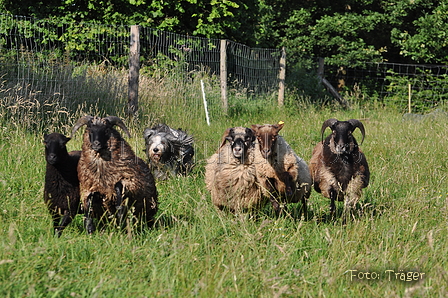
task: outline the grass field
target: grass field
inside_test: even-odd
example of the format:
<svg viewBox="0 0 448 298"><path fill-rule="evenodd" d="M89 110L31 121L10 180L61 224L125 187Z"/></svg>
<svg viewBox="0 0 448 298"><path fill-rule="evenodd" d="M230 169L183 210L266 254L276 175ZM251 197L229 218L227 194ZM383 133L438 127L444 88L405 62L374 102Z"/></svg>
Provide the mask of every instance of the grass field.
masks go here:
<svg viewBox="0 0 448 298"><path fill-rule="evenodd" d="M29 111L22 114L11 114L11 109L1 106L0 148L0 297L448 297L448 159L446 153L448 146L448 125L446 119L416 122L403 120L400 113L379 106L357 107L347 111L303 105L291 105L281 109L266 100L232 103L228 117L212 110L212 125L208 127L198 105L193 107L180 103L177 109L160 112L154 104L142 105L139 121L124 120L129 125L132 136L129 142L140 157L144 157L142 133L145 127L155 121L164 121L173 126L185 128L196 137L196 167L191 175L157 183L160 200L160 209L155 227L150 230L128 234L109 228L89 236L84 231L80 214L58 239L53 234L50 217L43 202L43 185L45 169L42 140L43 132L54 131L69 134L70 126L82 112L69 110L59 117L45 118ZM216 150L222 134L227 127L285 121L285 126L281 132L297 153L306 160L310 159L313 147L320 139L319 131L323 121L333 117L342 120L357 118L365 124L366 138L362 147L371 168L371 182L360 201L366 212L345 224L340 219L328 220L330 202L314 191L309 201L310 219L304 222L292 216L273 217L269 209L261 211L255 219L218 212L213 206L204 182L204 161ZM68 145L70 151L81 147L81 132ZM102 114L108 113L101 108L96 109ZM354 134L360 140L359 131ZM191 109L187 117L186 108Z"/></svg>

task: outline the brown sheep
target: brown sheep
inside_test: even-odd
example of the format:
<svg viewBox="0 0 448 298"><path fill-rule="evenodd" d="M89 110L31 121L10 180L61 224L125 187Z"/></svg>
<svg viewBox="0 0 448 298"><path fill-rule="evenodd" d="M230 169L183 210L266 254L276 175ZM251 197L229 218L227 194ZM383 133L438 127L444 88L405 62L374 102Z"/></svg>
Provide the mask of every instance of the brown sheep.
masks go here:
<svg viewBox="0 0 448 298"><path fill-rule="evenodd" d="M330 210L333 217L336 209L335 205L335 201L345 201L344 208L344 212L348 211L352 207L357 203L362 193L362 188L368 187L370 175L369 167L365 156L359 147L357 142L353 135L353 131L358 127L362 134L361 145L365 136L365 130L363 125L359 120L353 119L346 121L339 121L336 119L328 119L323 124L321 130L322 141L315 146L310 163L310 171L313 181L315 190L331 200ZM325 130L329 127L333 131L324 141L323 137Z"/></svg>
<svg viewBox="0 0 448 298"><path fill-rule="evenodd" d="M281 122L278 124L272 125L268 124L262 125L251 125L257 138L255 146L255 156L257 173L264 195L269 198L275 211L279 213L281 209L281 204L286 203L296 203L301 201L302 205L302 211L305 217L307 216L307 201L311 192L311 179L308 166L306 162L296 154L282 136L277 134L283 127L285 123Z"/></svg>
<svg viewBox="0 0 448 298"><path fill-rule="evenodd" d="M92 217L99 219L116 215L118 224L122 224L128 208L132 211L133 217L146 223L152 224L158 208L158 197L154 178L148 166L143 160L136 156L129 144L125 141L114 127L116 125L123 129L129 136L129 132L121 119L115 116L109 116L104 118L85 116L79 119L73 128L72 135L82 126L87 125L83 137L82 152L78 167L81 199L86 218L85 223L86 229L89 234L94 232L95 228Z"/></svg>

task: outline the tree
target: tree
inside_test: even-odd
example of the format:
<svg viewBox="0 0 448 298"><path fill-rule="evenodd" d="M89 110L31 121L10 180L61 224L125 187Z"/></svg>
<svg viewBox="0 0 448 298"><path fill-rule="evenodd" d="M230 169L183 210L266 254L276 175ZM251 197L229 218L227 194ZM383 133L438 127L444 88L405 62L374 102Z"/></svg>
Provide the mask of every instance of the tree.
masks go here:
<svg viewBox="0 0 448 298"><path fill-rule="evenodd" d="M412 22L413 27L409 30L394 28L391 33L392 42L400 48L400 54L405 57L409 57L414 61L418 63L437 63L448 64L448 3L441 3L430 12L425 13L425 14Z"/></svg>
<svg viewBox="0 0 448 298"><path fill-rule="evenodd" d="M5 11L15 15L31 16L40 19L50 18L58 19L62 22L94 22L104 24L117 24L140 25L177 33L212 38L225 38L244 43L253 44L254 40L255 17L258 0L243 1L239 0L155 0L151 1L139 0L69 0L57 1L51 0L41 1L25 0L20 2L9 0L0 0Z"/></svg>

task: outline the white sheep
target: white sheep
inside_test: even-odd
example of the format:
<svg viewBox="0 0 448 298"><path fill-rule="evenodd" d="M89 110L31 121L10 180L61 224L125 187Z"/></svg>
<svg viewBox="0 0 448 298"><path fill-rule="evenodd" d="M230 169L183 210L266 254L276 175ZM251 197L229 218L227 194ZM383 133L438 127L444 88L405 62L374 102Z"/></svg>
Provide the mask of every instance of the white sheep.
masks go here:
<svg viewBox="0 0 448 298"><path fill-rule="evenodd" d="M226 209L232 212L250 210L260 208L265 202L262 196L257 179L256 168L254 162L254 143L255 137L251 128L240 127L228 128L223 136L221 145L217 152L207 160L205 179L207 188L211 193L212 201L215 206L221 210Z"/></svg>
<svg viewBox="0 0 448 298"><path fill-rule="evenodd" d="M268 124L262 125L252 125L252 128L255 133L257 140L255 147L255 162L257 175L263 194L269 198L276 212L279 213L281 209L281 205L285 203L296 203L301 201L302 205L302 211L305 217L307 216L307 201L311 192L311 185L312 181L307 163L297 155L283 137L277 134L283 127L285 123L281 122L278 124L272 125Z"/></svg>

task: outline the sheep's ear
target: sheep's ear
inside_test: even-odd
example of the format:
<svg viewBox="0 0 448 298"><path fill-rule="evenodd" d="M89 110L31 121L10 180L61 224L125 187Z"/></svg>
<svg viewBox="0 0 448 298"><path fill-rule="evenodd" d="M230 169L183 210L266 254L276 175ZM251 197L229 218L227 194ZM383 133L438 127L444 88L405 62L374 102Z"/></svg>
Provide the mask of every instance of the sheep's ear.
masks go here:
<svg viewBox="0 0 448 298"><path fill-rule="evenodd" d="M253 142L254 142L256 138L255 133L251 128L246 128L246 141Z"/></svg>
<svg viewBox="0 0 448 298"><path fill-rule="evenodd" d="M273 127L277 128L276 129L278 133L283 127L284 125L284 123L285 122L281 121Z"/></svg>
<svg viewBox="0 0 448 298"><path fill-rule="evenodd" d="M255 134L257 133L259 128L260 128L260 125L251 125L251 129L253 130Z"/></svg>
<svg viewBox="0 0 448 298"><path fill-rule="evenodd" d="M225 144L227 140L231 141L231 139L230 135L233 130L233 128L228 128L224 133L222 137L221 144L219 148L223 147Z"/></svg>

